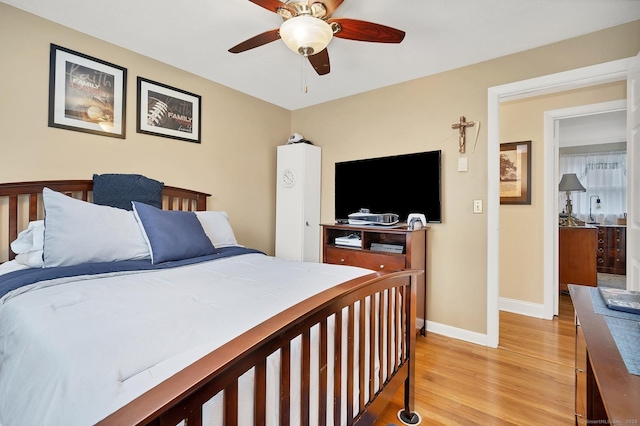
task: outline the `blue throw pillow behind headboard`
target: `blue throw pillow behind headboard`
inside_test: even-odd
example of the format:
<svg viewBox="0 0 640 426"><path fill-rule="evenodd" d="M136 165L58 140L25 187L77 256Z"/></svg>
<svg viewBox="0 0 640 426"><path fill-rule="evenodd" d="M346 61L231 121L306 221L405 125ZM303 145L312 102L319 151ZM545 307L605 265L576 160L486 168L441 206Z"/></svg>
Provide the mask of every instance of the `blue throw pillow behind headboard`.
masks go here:
<svg viewBox="0 0 640 426"><path fill-rule="evenodd" d="M144 203L158 208L162 208L162 190L165 183L137 174L93 174L93 200L94 204L104 205L128 210L132 210L131 202L136 201Z"/></svg>

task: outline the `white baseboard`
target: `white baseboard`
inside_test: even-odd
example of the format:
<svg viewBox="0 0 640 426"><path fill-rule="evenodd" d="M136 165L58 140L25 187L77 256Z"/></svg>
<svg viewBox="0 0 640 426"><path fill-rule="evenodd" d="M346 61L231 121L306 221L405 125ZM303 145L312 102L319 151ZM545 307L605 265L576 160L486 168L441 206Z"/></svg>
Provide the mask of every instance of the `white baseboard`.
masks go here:
<svg viewBox="0 0 640 426"><path fill-rule="evenodd" d="M453 338L484 346L487 346L487 335L431 321L427 321L427 332L431 332ZM512 299L504 298L499 298L499 310L536 318L544 319L544 308L543 304L539 304ZM416 318L416 324L420 329L424 323L424 319Z"/></svg>
<svg viewBox="0 0 640 426"><path fill-rule="evenodd" d="M487 335L466 330L430 321L427 321L427 334L431 332L453 338L484 346L487 346ZM417 324L424 324L424 319L417 319Z"/></svg>
<svg viewBox="0 0 640 426"><path fill-rule="evenodd" d="M544 319L544 305L535 303L527 302L519 300L504 298L500 297L499 300L499 310L509 312L526 316Z"/></svg>

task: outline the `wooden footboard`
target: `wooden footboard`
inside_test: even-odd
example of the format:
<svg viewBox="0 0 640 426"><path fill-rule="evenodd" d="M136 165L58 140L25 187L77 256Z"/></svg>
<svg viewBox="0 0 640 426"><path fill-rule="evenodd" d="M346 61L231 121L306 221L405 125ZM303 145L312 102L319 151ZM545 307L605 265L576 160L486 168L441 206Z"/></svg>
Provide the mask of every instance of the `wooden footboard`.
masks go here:
<svg viewBox="0 0 640 426"><path fill-rule="evenodd" d="M277 425L298 424L298 420L290 418L292 397L299 395L300 407L293 407L295 412L300 414L299 424L316 423L310 417L311 394L317 399L317 424L372 424L402 384L405 388L405 412L412 413L414 400L416 279L420 271L402 271L388 274L373 274L350 281L325 291L298 304L243 334L194 363L101 421L101 425L143 424L176 425L183 421L188 425L203 425L203 405L213 397L222 395L221 425L237 425L239 416L239 378L253 368L253 424L265 425L267 414L267 361L272 354L279 353L278 380L280 384L279 407L270 409L278 412ZM301 367L300 382L292 382L291 366L294 355L293 342L297 337L301 342L299 359ZM314 328L319 334L318 345L311 345L311 335ZM312 384L311 376L318 378ZM330 363L335 367L328 372Z"/></svg>

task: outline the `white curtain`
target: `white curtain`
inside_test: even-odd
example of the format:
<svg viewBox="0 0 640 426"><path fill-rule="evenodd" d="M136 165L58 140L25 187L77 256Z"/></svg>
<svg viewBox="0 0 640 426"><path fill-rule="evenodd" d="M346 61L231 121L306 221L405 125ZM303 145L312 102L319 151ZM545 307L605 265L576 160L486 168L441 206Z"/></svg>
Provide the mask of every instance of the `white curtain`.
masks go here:
<svg viewBox="0 0 640 426"><path fill-rule="evenodd" d="M615 224L617 218L623 217L626 212L627 204L626 196L627 188L626 152L617 151L615 152L607 152L572 154L561 154L559 161L560 177L565 173L575 173L582 184L586 188L586 192L571 192L571 199L573 207L573 216L588 223L590 211L596 223L605 224ZM566 204L566 193L560 193L559 208L564 212ZM597 196L601 202L598 209Z"/></svg>

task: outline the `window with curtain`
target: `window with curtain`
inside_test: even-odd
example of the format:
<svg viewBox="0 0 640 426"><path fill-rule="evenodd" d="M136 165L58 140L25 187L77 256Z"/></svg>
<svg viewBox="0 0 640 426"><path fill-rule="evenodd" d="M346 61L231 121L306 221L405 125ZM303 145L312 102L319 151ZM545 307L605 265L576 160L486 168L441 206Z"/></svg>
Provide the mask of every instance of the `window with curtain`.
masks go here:
<svg viewBox="0 0 640 426"><path fill-rule="evenodd" d="M626 166L627 156L626 151L616 151L614 152L580 153L572 154L561 154L559 160L560 177L565 173L575 173L582 184L586 188L586 192L572 192L571 197L573 208L573 216L588 223L590 211L597 224L615 224L617 218L623 217L627 208L627 173ZM559 209L565 211L566 201L566 193L560 193ZM597 205L597 197L601 200L600 206Z"/></svg>

